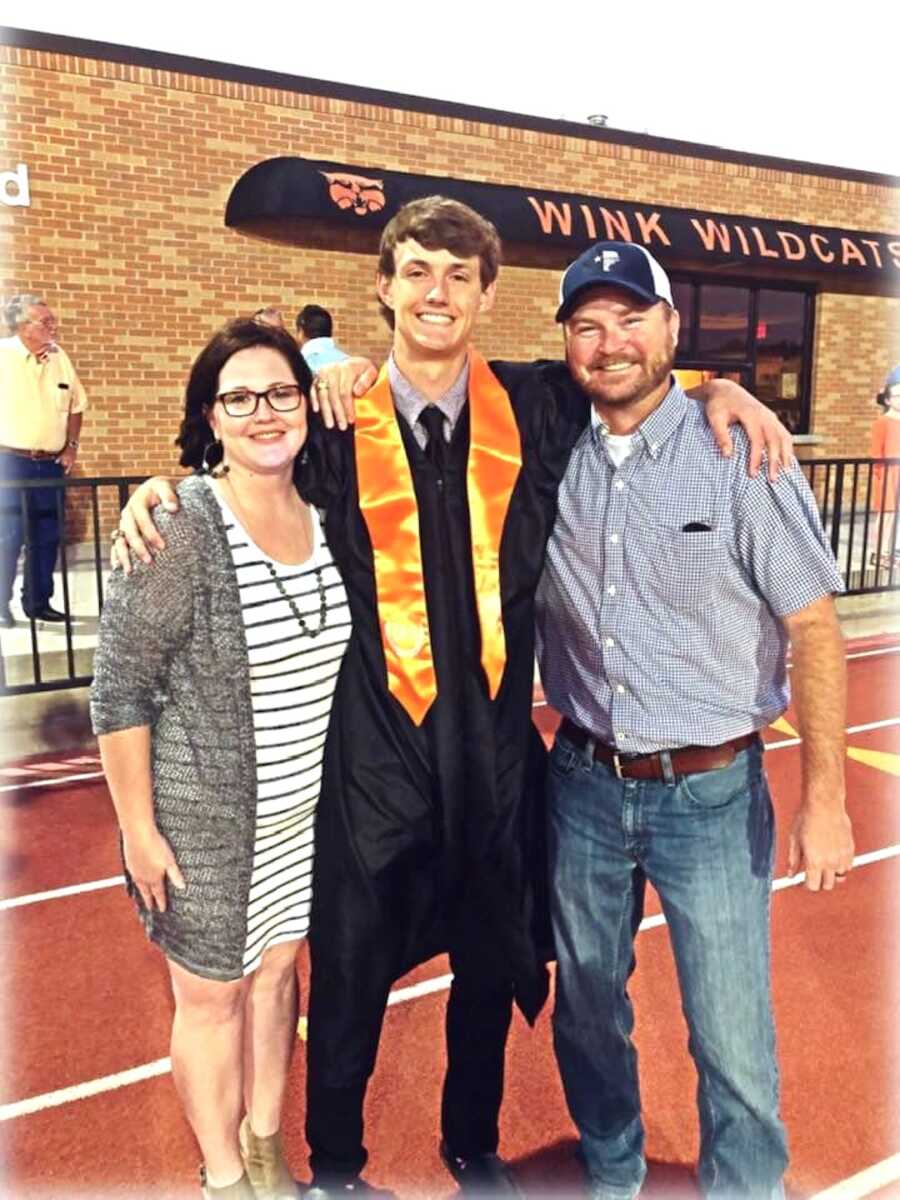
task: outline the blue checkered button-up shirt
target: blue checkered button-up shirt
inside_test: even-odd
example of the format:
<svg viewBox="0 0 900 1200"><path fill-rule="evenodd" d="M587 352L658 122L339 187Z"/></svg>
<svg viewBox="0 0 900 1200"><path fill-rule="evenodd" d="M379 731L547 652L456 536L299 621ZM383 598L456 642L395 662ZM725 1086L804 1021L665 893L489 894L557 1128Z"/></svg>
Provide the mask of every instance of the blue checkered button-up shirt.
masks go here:
<svg viewBox="0 0 900 1200"><path fill-rule="evenodd" d="M746 475L749 447L742 430L733 431L736 451L729 460L720 455L700 405L688 399L677 383L634 435L630 456L616 469L607 452L605 426L594 420L576 444L559 494L558 513L538 594L538 654L546 698L562 714L621 752L645 752L691 744L713 745L766 726L787 708L789 694L785 663L787 639L781 618L844 586L823 533L813 497L799 467L781 472L776 483Z"/></svg>

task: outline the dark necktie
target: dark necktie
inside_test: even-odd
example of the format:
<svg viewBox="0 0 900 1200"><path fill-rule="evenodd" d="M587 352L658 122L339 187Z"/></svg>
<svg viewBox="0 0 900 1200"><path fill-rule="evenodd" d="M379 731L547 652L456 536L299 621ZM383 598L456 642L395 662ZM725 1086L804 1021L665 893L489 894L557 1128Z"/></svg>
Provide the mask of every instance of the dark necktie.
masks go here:
<svg viewBox="0 0 900 1200"><path fill-rule="evenodd" d="M446 443L444 433L445 416L441 409L433 404L429 404L421 412L418 418L418 422L427 433L427 441L425 452L428 461L440 471L444 468Z"/></svg>

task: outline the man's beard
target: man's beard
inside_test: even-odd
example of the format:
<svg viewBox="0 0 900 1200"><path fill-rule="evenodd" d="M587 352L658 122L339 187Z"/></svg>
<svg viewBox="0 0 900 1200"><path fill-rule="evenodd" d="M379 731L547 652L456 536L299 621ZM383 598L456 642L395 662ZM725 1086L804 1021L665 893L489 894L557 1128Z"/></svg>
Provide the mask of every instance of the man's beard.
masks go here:
<svg viewBox="0 0 900 1200"><path fill-rule="evenodd" d="M664 350L648 360L641 370L640 376L629 388L622 390L618 387L615 376L606 381L598 370L606 361L623 361L619 359L607 360L600 356L588 366L588 379L576 376L581 387L592 399L611 406L623 406L638 403L656 391L668 379L674 364L674 348Z"/></svg>

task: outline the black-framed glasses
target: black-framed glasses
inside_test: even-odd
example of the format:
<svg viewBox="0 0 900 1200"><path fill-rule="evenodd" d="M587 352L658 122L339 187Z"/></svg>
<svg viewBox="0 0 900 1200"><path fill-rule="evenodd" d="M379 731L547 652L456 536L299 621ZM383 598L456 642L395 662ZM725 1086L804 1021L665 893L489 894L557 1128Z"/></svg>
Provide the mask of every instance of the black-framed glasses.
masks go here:
<svg viewBox="0 0 900 1200"><path fill-rule="evenodd" d="M257 411L260 399L265 399L270 409L276 412L288 412L296 410L300 405L303 392L298 384L276 384L259 393L249 389L237 389L219 394L215 397L216 401L221 402L227 414L234 417L248 417L254 415Z"/></svg>

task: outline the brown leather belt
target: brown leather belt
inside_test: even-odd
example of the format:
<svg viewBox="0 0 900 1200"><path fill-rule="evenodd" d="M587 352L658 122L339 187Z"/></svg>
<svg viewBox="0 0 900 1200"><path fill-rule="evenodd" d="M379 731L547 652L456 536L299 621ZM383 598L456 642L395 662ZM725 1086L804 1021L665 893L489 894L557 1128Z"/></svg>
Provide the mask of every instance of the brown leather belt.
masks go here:
<svg viewBox="0 0 900 1200"><path fill-rule="evenodd" d="M53 451L33 450L9 447L0 444L0 452L9 453L32 460L37 460L56 459L62 454L62 450Z"/></svg>
<svg viewBox="0 0 900 1200"><path fill-rule="evenodd" d="M737 737L716 746L687 746L668 751L645 754L629 754L620 752L594 739L592 735L574 724L567 718L563 718L558 733L579 749L583 749L592 741L594 760L611 768L619 779L666 779L660 753L668 753L674 775L684 775L718 769L729 765L740 751L758 742L759 734L755 732Z"/></svg>

